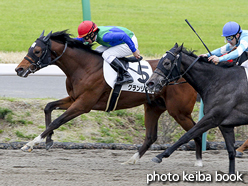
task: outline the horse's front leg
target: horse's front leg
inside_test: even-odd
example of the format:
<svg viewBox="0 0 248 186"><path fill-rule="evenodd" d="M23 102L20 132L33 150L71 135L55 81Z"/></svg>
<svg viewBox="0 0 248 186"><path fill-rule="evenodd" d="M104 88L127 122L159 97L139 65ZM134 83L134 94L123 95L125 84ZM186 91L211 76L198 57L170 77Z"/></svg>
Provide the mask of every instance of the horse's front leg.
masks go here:
<svg viewBox="0 0 248 186"><path fill-rule="evenodd" d="M186 133L173 145L167 149L162 153L158 155L154 158L151 160L157 163L161 163L162 162L162 158L167 158L178 148L182 145L189 142L192 139L196 138L208 130L217 126L220 121L217 121L212 118L217 118L210 114L209 114L207 115L206 115L192 128Z"/></svg>
<svg viewBox="0 0 248 186"><path fill-rule="evenodd" d="M188 115L185 113L178 114L180 113L176 114L178 115L173 115L171 114L174 118L182 127L185 131L189 131L195 124L195 123L192 118L191 115ZM202 159L202 134L195 138L194 137L195 145L196 155L196 159L195 166L201 167L203 166Z"/></svg>
<svg viewBox="0 0 248 186"><path fill-rule="evenodd" d="M136 153L127 161L122 164L135 164L145 153L150 147L157 139L157 132L158 120L160 116L164 111L164 110L159 109L155 104L154 102L153 105L144 104L145 116L145 121L146 133L145 140L143 144L137 153Z"/></svg>
<svg viewBox="0 0 248 186"><path fill-rule="evenodd" d="M229 127L219 126L219 130L220 129L225 140L226 146L229 156L229 174L235 174L235 158L236 152L234 147L235 139L234 131L234 127Z"/></svg>
<svg viewBox="0 0 248 186"><path fill-rule="evenodd" d="M28 142L26 145L21 148L22 150L27 152L31 152L35 144L36 145L37 145L41 142L42 142L45 137L52 133L52 132L63 124L80 115L86 112L88 112L91 110L86 110L84 109L82 104L83 102L78 99L60 116L51 123L50 124L42 134L41 134L32 141Z"/></svg>
<svg viewBox="0 0 248 186"><path fill-rule="evenodd" d="M51 115L52 111L56 109L66 110L70 107L73 102L71 98L70 97L66 97L66 98L56 101L48 103L45 108L44 111L45 115L45 119L46 129L51 123L51 119L52 121ZM52 137L53 131L47 135L46 140L46 149L48 150L52 147L53 143Z"/></svg>
<svg viewBox="0 0 248 186"><path fill-rule="evenodd" d="M174 89L175 90L167 93L166 106L169 114L178 122L185 131L189 131L195 124L195 123L192 118L191 114L193 110L196 100L196 94L192 87L191 86L192 89L191 94L186 94L182 97L178 97L179 94L181 96L185 94L180 90ZM196 153L196 157L195 166L203 167L202 158L202 134L198 137L194 138L195 144ZM186 84L182 85L177 85L182 87L188 86L190 86ZM175 91L178 91L176 95L176 97L174 92ZM185 91L189 91L186 88ZM178 99L179 100L181 101L179 103Z"/></svg>

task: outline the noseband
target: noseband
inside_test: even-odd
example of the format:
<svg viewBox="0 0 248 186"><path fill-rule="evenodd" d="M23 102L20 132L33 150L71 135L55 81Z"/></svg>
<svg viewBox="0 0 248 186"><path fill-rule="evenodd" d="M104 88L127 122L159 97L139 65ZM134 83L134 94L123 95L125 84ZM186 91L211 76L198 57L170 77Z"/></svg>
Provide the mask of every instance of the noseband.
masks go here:
<svg viewBox="0 0 248 186"><path fill-rule="evenodd" d="M52 53L51 46L51 40L45 41L43 39L39 38L35 41L39 41L46 47L42 48L42 55L39 57L36 56L33 52L29 52L26 57L23 58L30 62L30 64L28 71L30 71L32 73L36 72L37 70L45 67L52 64L62 57L62 56L65 52L67 48L67 43L66 41L64 49L61 55L57 57L53 60L51 60L51 51ZM31 65L33 66L35 67L35 69L31 69ZM56 54L55 51L54 53ZM50 54L49 52L50 50Z"/></svg>

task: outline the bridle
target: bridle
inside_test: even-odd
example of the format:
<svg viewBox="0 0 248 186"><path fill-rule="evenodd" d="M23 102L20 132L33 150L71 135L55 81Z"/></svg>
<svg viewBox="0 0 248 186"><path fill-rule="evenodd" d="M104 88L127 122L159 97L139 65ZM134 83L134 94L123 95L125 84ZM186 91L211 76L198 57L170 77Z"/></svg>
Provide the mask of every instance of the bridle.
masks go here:
<svg viewBox="0 0 248 186"><path fill-rule="evenodd" d="M167 51L165 56L162 58L161 58L157 67L162 73L159 72L155 70L154 73L156 73L164 78L164 79L160 81L160 82L162 86L167 85L174 85L184 83L186 83L186 81L180 82L176 82L185 75L192 67L198 60L201 57L197 57L189 67L185 70L183 74L180 72L182 56L181 52L177 55L170 51ZM164 67L163 62L166 59L164 58L168 58L170 61L172 65L170 69L168 70ZM175 83L170 83L173 82Z"/></svg>
<svg viewBox="0 0 248 186"><path fill-rule="evenodd" d="M33 52L32 47L30 47L28 54L23 58L30 62L31 65L28 68L27 73L31 72L32 73L36 72L37 70L45 67L54 63L59 59L60 59L65 52L67 48L67 43L66 41L64 49L61 55L52 60L51 58L51 54L52 52L56 54L55 52L51 50L51 42L50 38L49 38L45 40L41 37L36 40L37 41L35 42L40 44L42 49L42 53L40 57L37 57ZM36 68L31 68L31 66Z"/></svg>

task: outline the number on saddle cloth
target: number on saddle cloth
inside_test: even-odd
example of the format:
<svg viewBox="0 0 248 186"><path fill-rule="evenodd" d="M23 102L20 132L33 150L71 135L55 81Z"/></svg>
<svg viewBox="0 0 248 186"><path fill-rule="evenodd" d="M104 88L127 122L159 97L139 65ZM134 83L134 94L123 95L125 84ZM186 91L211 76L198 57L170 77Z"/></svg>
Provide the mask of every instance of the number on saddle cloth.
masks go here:
<svg viewBox="0 0 248 186"><path fill-rule="evenodd" d="M134 56L130 57L117 58L122 62L122 63L127 70L129 67L129 62L130 62L132 63L141 61L143 58L141 55L139 59L138 59ZM120 72L117 77L118 80L122 80L123 78L123 72Z"/></svg>

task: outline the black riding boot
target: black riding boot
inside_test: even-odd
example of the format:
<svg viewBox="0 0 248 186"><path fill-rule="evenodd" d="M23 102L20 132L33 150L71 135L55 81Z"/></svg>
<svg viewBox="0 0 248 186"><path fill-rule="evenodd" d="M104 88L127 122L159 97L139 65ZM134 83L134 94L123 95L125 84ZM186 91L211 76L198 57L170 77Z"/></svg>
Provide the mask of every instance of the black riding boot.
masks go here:
<svg viewBox="0 0 248 186"><path fill-rule="evenodd" d="M122 85L126 83L131 83L133 82L133 78L132 77L123 64L116 58L110 63L110 65L118 74L117 80L116 84L118 84Z"/></svg>

